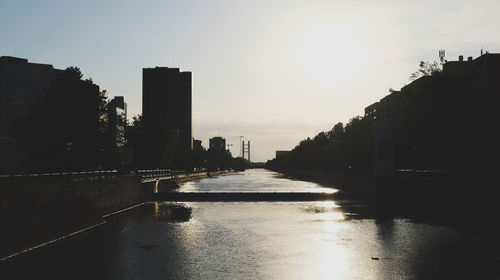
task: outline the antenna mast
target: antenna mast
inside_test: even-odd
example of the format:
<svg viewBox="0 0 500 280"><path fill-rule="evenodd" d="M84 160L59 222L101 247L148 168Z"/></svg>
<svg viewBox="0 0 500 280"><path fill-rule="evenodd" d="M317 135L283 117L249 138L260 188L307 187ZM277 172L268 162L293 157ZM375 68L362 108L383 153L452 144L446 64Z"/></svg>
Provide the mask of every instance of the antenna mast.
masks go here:
<svg viewBox="0 0 500 280"><path fill-rule="evenodd" d="M247 158L250 163L250 142L249 139L246 145L244 141L241 142L242 146L242 158L245 158L245 153L247 154L248 158Z"/></svg>
<svg viewBox="0 0 500 280"><path fill-rule="evenodd" d="M240 149L240 153L242 158L244 157L243 150L243 144L241 144ZM239 136L240 140L240 143L243 143L243 140L242 140L244 136Z"/></svg>
<svg viewBox="0 0 500 280"><path fill-rule="evenodd" d="M439 50L439 58L442 66L445 62L445 50L443 49L441 50Z"/></svg>

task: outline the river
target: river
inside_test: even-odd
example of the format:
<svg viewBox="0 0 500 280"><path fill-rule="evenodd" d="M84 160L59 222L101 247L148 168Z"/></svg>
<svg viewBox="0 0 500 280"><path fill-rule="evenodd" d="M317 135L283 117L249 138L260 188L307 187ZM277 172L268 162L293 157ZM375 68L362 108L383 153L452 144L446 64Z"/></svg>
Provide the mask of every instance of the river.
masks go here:
<svg viewBox="0 0 500 280"><path fill-rule="evenodd" d="M352 209L347 211L334 201L318 202L197 202L183 203L193 208L192 218L186 222L174 222L163 219L160 214L164 203L152 203L112 217L107 223L98 228L22 255L1 264L3 279L458 279L480 279L498 276L498 254L488 249L488 242L444 226L421 223L401 218L381 219L364 217ZM225 176L184 183L178 191L287 191L327 192L337 191L331 186L324 186L314 183L286 178L280 174L262 169L256 169Z"/></svg>

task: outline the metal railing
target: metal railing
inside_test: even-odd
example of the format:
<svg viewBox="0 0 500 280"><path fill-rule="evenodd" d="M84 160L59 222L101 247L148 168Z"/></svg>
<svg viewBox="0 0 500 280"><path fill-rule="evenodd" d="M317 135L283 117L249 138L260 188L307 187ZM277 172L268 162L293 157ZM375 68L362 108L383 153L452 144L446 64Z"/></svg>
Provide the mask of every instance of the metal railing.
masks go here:
<svg viewBox="0 0 500 280"><path fill-rule="evenodd" d="M87 181L103 179L116 178L124 175L115 170L100 170L98 171L89 171L67 172L60 172L40 173L20 174L16 174L0 175L0 185L2 181L16 182L31 181L47 182L45 181Z"/></svg>
<svg viewBox="0 0 500 280"><path fill-rule="evenodd" d="M159 179L165 179L172 178L173 174L177 172L178 171L173 171L170 169L150 169L146 170L139 170L137 171L137 175L141 180L141 182L144 182L155 181Z"/></svg>
<svg viewBox="0 0 500 280"><path fill-rule="evenodd" d="M120 172L117 170L103 170L89 171L67 172L34 173L26 174L0 174L0 186L6 185L5 182L53 182L76 181L88 181L104 179L131 177L137 177L143 182L148 182L163 179L169 179L180 175L201 172L203 171L199 169L194 171L163 169L141 169L141 170L126 172Z"/></svg>
<svg viewBox="0 0 500 280"><path fill-rule="evenodd" d="M141 181L172 177L173 173L179 173L179 171L173 171L169 169L152 169L150 170L140 170L127 173L122 173L115 170L80 171L76 172L59 172L41 173L19 174L8 174L0 175L0 186L3 186L2 182L22 182L31 181L40 182L73 181L90 181L94 180L118 178L129 177L138 177Z"/></svg>

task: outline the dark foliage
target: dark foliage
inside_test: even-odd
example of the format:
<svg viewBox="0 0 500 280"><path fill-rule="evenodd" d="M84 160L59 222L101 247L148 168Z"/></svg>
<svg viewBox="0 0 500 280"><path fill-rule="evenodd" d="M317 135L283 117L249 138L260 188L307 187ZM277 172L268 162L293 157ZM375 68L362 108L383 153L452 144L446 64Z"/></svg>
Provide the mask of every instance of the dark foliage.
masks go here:
<svg viewBox="0 0 500 280"><path fill-rule="evenodd" d="M135 169L150 168L168 168L176 170L200 170L205 169L209 171L227 170L229 169L240 170L244 170L249 167L249 162L241 158L233 158L228 151L212 151L208 150L192 151L187 151L179 145L175 145L172 137L165 137L165 139L172 139L169 141L148 141L147 143L155 145L153 149L148 147L149 152L155 151L154 162L147 161L152 157L148 157L145 150L144 127L141 114L135 117L132 125L128 127L126 136L127 140L127 148L134 151L134 156L130 163L131 168Z"/></svg>
<svg viewBox="0 0 500 280"><path fill-rule="evenodd" d="M393 128L394 133L392 141L394 153L394 168L401 169L431 170L483 177L492 176L500 172L500 148L498 144L500 140L500 84L498 80L500 57L492 55L486 55L472 62L450 64L449 68L441 70L437 64L421 62L419 70L411 76L419 78L398 91L393 90L376 105L377 110L362 117L355 117L344 126L339 122L331 131L319 133L312 139L308 138L302 141L289 153L268 162L267 167L274 169L295 169L342 172L346 170L364 170L369 172L371 166L374 147L374 129L378 122L388 122Z"/></svg>
<svg viewBox="0 0 500 280"><path fill-rule="evenodd" d="M93 83L91 79L82 80L82 74L78 68L70 67L60 74L51 86L41 104L36 104L13 128L12 133L17 140L21 150L26 153L25 168L30 172L53 171L86 170L99 168L103 165L112 165L114 154L113 150L116 145L113 131L109 129L105 91L101 91L97 85Z"/></svg>
<svg viewBox="0 0 500 280"><path fill-rule="evenodd" d="M373 151L373 120L357 116L350 120L345 126L341 123L337 123L329 132L321 132L312 139L310 138L303 140L289 153L267 162L267 167L274 169L286 169L307 170L330 171L341 172L349 170L366 170L370 168Z"/></svg>

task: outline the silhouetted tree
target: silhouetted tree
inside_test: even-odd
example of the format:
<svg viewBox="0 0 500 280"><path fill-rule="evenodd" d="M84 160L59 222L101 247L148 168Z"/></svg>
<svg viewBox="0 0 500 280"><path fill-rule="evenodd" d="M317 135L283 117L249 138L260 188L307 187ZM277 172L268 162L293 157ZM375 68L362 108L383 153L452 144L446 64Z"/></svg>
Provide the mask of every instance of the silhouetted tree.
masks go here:
<svg viewBox="0 0 500 280"><path fill-rule="evenodd" d="M425 76L431 76L441 72L442 70L439 63L435 61L431 63L429 62L421 61L419 64L419 69L415 72L410 75L410 80L412 81Z"/></svg>
<svg viewBox="0 0 500 280"><path fill-rule="evenodd" d="M126 168L131 169L140 169L141 164L144 159L143 152L143 148L144 144L143 140L144 128L143 122L142 115L135 115L131 124L127 126L125 133L126 145L125 143L126 159Z"/></svg>
<svg viewBox="0 0 500 280"><path fill-rule="evenodd" d="M487 56L476 61L454 64L450 71L443 73L438 63L421 62L418 71L412 74L413 82L398 91L390 90L392 94L380 101L384 105L378 108L374 116L353 118L345 126L341 123L336 124L331 131L319 134L312 139L308 138L302 141L287 155L268 161L267 167L274 169L293 169L344 172L348 170L369 170L372 163L374 129L378 121L388 122L392 127L394 134L393 144L395 169L408 169L434 170L484 178L500 173L500 149L498 144L500 140L500 116L497 111L500 106L500 84L498 80L500 57L494 56Z"/></svg>
<svg viewBox="0 0 500 280"><path fill-rule="evenodd" d="M321 132L312 139L310 138L303 140L290 153L268 162L267 167L274 169L286 169L309 170L327 171L344 172L356 170L364 170L370 168L373 149L373 121L369 119L360 117L355 117L348 122L345 127L342 123L337 123L329 132Z"/></svg>
<svg viewBox="0 0 500 280"><path fill-rule="evenodd" d="M94 169L98 167L103 159L103 154L111 145L105 136L108 132L107 127L106 93L100 90L90 79L82 80L82 72L77 67L69 67L57 77L48 91L41 104L36 104L28 115L24 116L14 128L12 132L18 142L20 147L26 154L25 167L31 171L54 171L84 169Z"/></svg>

